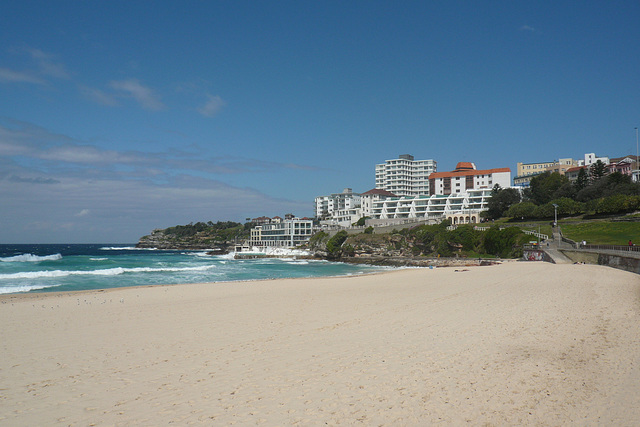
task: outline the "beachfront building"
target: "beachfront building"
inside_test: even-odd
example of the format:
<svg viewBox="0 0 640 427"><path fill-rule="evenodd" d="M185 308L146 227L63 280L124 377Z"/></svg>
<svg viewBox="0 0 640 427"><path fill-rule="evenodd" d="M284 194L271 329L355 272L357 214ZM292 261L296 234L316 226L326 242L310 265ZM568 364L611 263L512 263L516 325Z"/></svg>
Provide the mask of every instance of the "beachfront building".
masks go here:
<svg viewBox="0 0 640 427"><path fill-rule="evenodd" d="M429 194L429 175L437 171L437 163L433 160L415 160L413 156L409 154L402 154L397 159L387 160L381 164L375 165L375 188L385 190L399 196L416 196Z"/></svg>
<svg viewBox="0 0 640 427"><path fill-rule="evenodd" d="M509 168L498 168L482 170L477 170L475 164L470 162L459 162L454 171L446 172L434 172L429 176L430 186L430 195L443 195L458 194L480 189L487 189L491 190L496 184L503 188L509 188L511 185L511 172Z"/></svg>
<svg viewBox="0 0 640 427"><path fill-rule="evenodd" d="M315 214L316 218L328 218L334 216L338 211L343 210L359 208L361 204L361 195L358 193L354 193L351 188L345 188L342 193L335 193L328 196L319 196L315 198Z"/></svg>
<svg viewBox="0 0 640 427"><path fill-rule="evenodd" d="M424 195L413 197L392 197L374 202L371 217L375 220L399 220L414 219L435 222L439 222L450 217L454 223L479 223L479 213L488 208L487 203L491 196L491 188L483 188L481 189L470 189L464 192L445 195Z"/></svg>
<svg viewBox="0 0 640 427"><path fill-rule="evenodd" d="M375 188L361 194L361 215L365 217L369 216L370 217L372 216L374 203L388 199L398 197L397 195L386 190L380 189Z"/></svg>
<svg viewBox="0 0 640 427"><path fill-rule="evenodd" d="M294 247L307 242L313 233L313 220L296 218L292 219L286 219L279 222L260 225L252 228L250 234L249 245L259 247Z"/></svg>
<svg viewBox="0 0 640 427"><path fill-rule="evenodd" d="M453 172L434 172L429 177L429 195L390 197L373 201L370 215L373 220L366 223L379 224L383 221L388 224L412 219L421 220L428 222L438 222L450 217L454 224L475 223L479 222L479 213L489 208L487 204L494 186L499 185L503 188L509 188L511 181L511 172L509 168L498 168L482 170L477 170L475 164L468 162L459 162Z"/></svg>

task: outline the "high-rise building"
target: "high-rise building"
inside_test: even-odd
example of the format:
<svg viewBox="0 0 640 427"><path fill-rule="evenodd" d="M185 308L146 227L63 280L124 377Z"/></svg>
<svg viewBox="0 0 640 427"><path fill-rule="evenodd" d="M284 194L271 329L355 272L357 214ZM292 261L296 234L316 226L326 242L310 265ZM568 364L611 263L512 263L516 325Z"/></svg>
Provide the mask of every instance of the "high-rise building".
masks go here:
<svg viewBox="0 0 640 427"><path fill-rule="evenodd" d="M416 196L429 194L429 175L437 170L437 163L433 160L414 160L414 156L407 154L402 154L397 159L387 160L382 164L377 164L375 168L375 188L382 189L391 192L398 196Z"/></svg>

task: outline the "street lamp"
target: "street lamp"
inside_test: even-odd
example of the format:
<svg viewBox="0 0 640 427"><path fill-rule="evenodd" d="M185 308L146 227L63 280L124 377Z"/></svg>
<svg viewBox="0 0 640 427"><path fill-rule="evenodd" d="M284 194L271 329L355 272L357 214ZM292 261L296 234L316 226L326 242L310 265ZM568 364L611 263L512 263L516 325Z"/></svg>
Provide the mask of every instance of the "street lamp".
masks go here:
<svg viewBox="0 0 640 427"><path fill-rule="evenodd" d="M552 204L554 207L554 226L557 226L557 208L560 207L556 204Z"/></svg>
<svg viewBox="0 0 640 427"><path fill-rule="evenodd" d="M638 129L636 126L636 168L635 173L631 172L631 176L635 176L636 180L636 182L640 182L640 166L638 166L638 161L640 161L640 159L638 159Z"/></svg>

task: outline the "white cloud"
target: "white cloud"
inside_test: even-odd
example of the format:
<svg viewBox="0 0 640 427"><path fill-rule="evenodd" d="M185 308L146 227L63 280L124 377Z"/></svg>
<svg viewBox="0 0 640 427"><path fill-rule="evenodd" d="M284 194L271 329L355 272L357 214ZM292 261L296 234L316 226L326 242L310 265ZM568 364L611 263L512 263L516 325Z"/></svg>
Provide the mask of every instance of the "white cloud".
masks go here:
<svg viewBox="0 0 640 427"><path fill-rule="evenodd" d="M7 242L107 242L134 243L138 238L154 229L197 221L235 220L240 221L247 217L259 216L265 212L302 212L308 209L308 203L273 198L255 190L232 186L219 181L187 176L179 176L161 185L142 180L88 179L81 177L66 177L61 183L43 186L0 180L0 200L11 200L11 209L0 209L0 223L14 225L0 229L0 241ZM80 221L79 218L91 218L91 221ZM69 218L78 218L77 222L69 222ZM60 224L69 224L69 227L60 228ZM48 225L38 229L38 224Z"/></svg>
<svg viewBox="0 0 640 427"><path fill-rule="evenodd" d="M218 96L214 96L208 95L208 99L204 106L198 109L198 112L204 116L209 117L213 117L219 113L219 112L226 104L224 100Z"/></svg>
<svg viewBox="0 0 640 427"><path fill-rule="evenodd" d="M65 79L69 78L69 74L66 69L64 65L60 62L56 61L56 57L52 54L46 53L38 49L29 49L28 51L32 58L37 62L39 67L42 74L57 78Z"/></svg>
<svg viewBox="0 0 640 427"><path fill-rule="evenodd" d="M297 164L274 162L243 157L209 157L196 149L188 150L171 150L160 152L125 151L111 150L78 141L65 135L57 134L30 123L0 118L0 157L12 158L17 155L27 159L50 162L44 166L60 168L64 167L84 170L88 173L106 174L123 166L127 167L126 172L121 172L121 176L135 176L140 179L141 174L149 177L158 175L158 170L169 174L173 171L193 171L217 174L265 173L283 170L317 170L317 168Z"/></svg>
<svg viewBox="0 0 640 427"><path fill-rule="evenodd" d="M21 72L12 70L5 68L0 68L0 82L9 83L22 83L45 84L44 80L27 72Z"/></svg>
<svg viewBox="0 0 640 427"><path fill-rule="evenodd" d="M118 105L116 97L112 94L107 93L99 89L88 87L89 86L80 85L79 88L82 94L89 99L99 104L109 106L114 106Z"/></svg>
<svg viewBox="0 0 640 427"><path fill-rule="evenodd" d="M132 97L144 108L150 110L160 110L165 108L165 106L161 101L158 95L150 88L143 85L136 79L127 79L129 80L113 81L110 84L111 88L124 93L128 96Z"/></svg>
<svg viewBox="0 0 640 427"><path fill-rule="evenodd" d="M266 212L291 212L303 214L309 210L308 201L285 200L272 197L258 190L224 182L219 177L224 175L259 174L272 173L305 166L269 162L242 157L213 157L195 149L152 152L111 150L85 143L32 124L0 117L0 200L11 201L4 210L0 202L0 224L11 224L15 226L0 228L0 241L9 242L131 242L154 229L201 220L237 220L262 215Z"/></svg>
<svg viewBox="0 0 640 427"><path fill-rule="evenodd" d="M534 32L535 30L536 29L528 25L524 25L519 29L522 31L527 31Z"/></svg>

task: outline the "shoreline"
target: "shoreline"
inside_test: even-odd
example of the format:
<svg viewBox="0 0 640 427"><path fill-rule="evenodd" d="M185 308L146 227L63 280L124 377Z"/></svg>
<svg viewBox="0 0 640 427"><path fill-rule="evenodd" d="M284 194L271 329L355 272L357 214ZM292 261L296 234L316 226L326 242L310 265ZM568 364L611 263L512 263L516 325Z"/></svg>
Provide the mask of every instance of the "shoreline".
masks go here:
<svg viewBox="0 0 640 427"><path fill-rule="evenodd" d="M444 263L444 265L430 264L434 261L430 259L423 262L418 262L394 263L393 260L386 264L382 263L378 264L366 262L344 261L330 261L333 262L341 262L355 264L361 264L385 267L395 267L395 270L381 270L355 274L328 276L294 277L259 279L249 279L207 282L185 283L176 283L141 285L114 287L108 288L63 291L17 292L0 294L0 304L5 304L4 300L10 300L14 297L26 297L36 299L46 296L57 297L68 295L95 293L102 293L114 291L122 289L139 289L170 286L182 286L205 285L236 283L261 282L267 282L275 280L307 280L331 278L350 278L362 276L386 274L405 269L429 269L431 266L435 268L470 267L481 267L497 265L507 262L520 262L521 260L510 259L490 260L481 260L489 262L483 263L464 262L461 258L459 262Z"/></svg>
<svg viewBox="0 0 640 427"><path fill-rule="evenodd" d="M21 292L0 294L0 304L4 304L3 300L14 299L44 299L42 297L60 298L68 295L70 296L86 294L106 294L122 290L129 290L170 287L178 287L203 286L238 283L238 284L270 282L277 281L306 280L338 279L341 278L348 279L362 276L379 275L387 274L402 270L402 267L395 270L385 270L375 271L357 274L326 276L294 277L255 279L247 279L209 282L181 283L155 284L143 285L125 286L108 288L62 291L26 292ZM420 267L406 267L409 268L422 268Z"/></svg>
<svg viewBox="0 0 640 427"><path fill-rule="evenodd" d="M424 425L440 422L450 424L588 424L633 425L640 415L640 285L635 274L601 266L587 265L508 262L490 267L446 268L409 268L352 276L281 279L208 284L160 285L74 292L7 295L0 307L2 358L0 362L1 398L0 423L28 425L95 425L191 423L289 425L327 424Z"/></svg>

